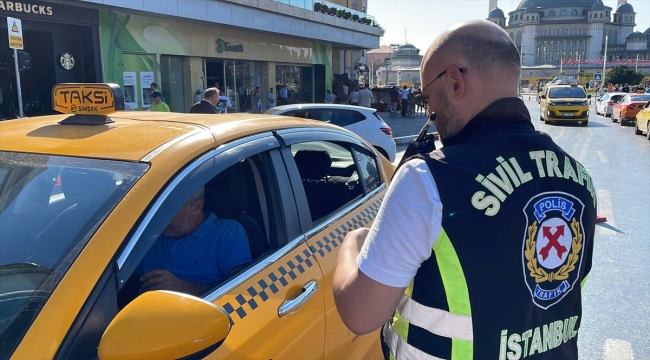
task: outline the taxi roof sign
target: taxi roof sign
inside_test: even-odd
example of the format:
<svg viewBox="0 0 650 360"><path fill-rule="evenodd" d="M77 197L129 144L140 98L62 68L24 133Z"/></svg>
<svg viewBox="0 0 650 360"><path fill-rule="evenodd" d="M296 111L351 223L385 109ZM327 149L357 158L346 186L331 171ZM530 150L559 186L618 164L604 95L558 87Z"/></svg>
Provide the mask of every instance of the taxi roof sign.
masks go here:
<svg viewBox="0 0 650 360"><path fill-rule="evenodd" d="M121 88L117 84L109 83L87 84L89 83L65 83L55 85L52 91L52 96L53 110L66 114L83 115L97 115L99 116L108 115L117 111L124 110L124 100Z"/></svg>

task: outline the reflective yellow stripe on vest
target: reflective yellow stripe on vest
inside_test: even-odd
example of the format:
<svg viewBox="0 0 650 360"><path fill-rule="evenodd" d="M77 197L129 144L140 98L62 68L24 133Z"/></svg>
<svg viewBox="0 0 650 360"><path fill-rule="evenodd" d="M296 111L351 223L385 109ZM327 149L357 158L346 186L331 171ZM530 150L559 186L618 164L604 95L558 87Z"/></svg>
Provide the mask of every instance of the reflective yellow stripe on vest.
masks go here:
<svg viewBox="0 0 650 360"><path fill-rule="evenodd" d="M441 276L449 308L449 312L423 305L411 298L413 283L408 287L399 304L392 323L385 327L384 336L386 342L391 351L391 359L419 359L434 360L439 359L426 353L408 343L408 325L412 324L439 336L451 338L452 342L452 360L472 359L473 355L473 333L470 302L466 281L461 265L455 250L443 228L433 248Z"/></svg>

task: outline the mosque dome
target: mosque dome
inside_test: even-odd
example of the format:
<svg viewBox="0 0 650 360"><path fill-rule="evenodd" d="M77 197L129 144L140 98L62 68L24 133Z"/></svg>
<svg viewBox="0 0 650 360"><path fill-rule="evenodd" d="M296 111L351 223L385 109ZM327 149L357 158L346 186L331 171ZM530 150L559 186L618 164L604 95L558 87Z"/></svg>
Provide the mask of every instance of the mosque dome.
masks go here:
<svg viewBox="0 0 650 360"><path fill-rule="evenodd" d="M634 13L634 10L631 4L628 3L624 3L617 7L616 13Z"/></svg>
<svg viewBox="0 0 650 360"><path fill-rule="evenodd" d="M491 18L504 18L505 16L503 11L497 7L491 10L488 17Z"/></svg>
<svg viewBox="0 0 650 360"><path fill-rule="evenodd" d="M600 11L605 10L605 7L602 1L598 1L592 5L591 10L594 11Z"/></svg>
<svg viewBox="0 0 650 360"><path fill-rule="evenodd" d="M540 7L544 8L553 7L590 7L595 4L599 0L521 0L517 8L520 9L527 9L531 6L535 8Z"/></svg>

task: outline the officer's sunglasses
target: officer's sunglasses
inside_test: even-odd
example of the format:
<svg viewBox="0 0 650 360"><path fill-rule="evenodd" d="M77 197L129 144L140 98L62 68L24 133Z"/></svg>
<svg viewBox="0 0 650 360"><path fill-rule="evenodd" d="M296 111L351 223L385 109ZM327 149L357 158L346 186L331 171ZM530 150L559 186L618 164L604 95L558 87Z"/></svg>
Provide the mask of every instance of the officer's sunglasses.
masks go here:
<svg viewBox="0 0 650 360"><path fill-rule="evenodd" d="M422 90L423 91L428 87L434 82L439 79L446 74L447 74L447 70L445 70L442 72L435 78L425 86ZM459 68L459 70L461 73L465 73L467 72L467 68Z"/></svg>

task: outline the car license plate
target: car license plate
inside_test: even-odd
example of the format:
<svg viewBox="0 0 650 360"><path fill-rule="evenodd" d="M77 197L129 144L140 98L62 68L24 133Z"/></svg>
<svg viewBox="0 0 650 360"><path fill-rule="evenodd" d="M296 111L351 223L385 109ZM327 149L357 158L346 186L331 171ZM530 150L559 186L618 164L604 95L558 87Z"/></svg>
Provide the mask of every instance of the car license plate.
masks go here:
<svg viewBox="0 0 650 360"><path fill-rule="evenodd" d="M572 113L562 113L562 116L566 117L570 117L575 115Z"/></svg>

